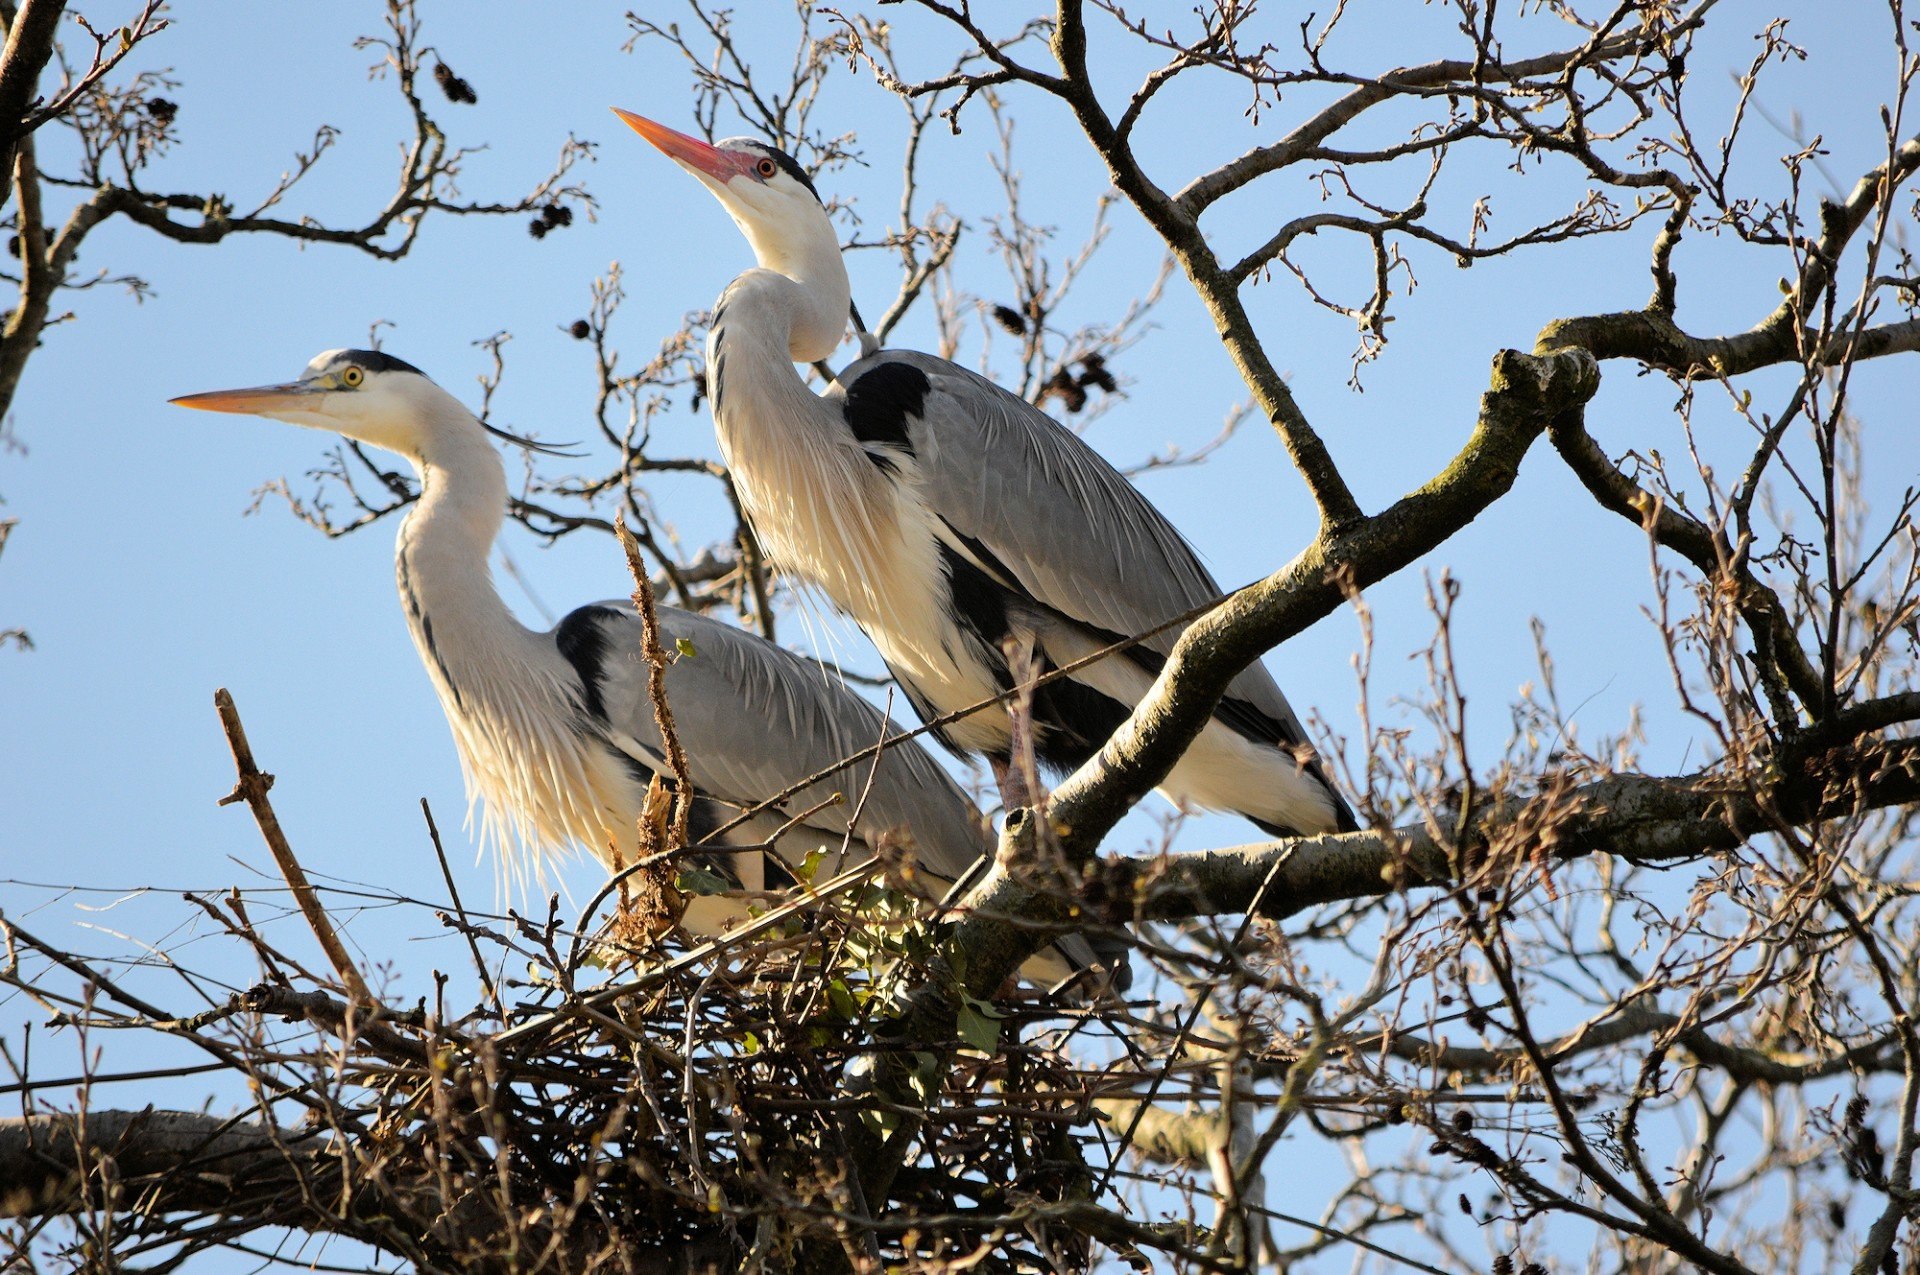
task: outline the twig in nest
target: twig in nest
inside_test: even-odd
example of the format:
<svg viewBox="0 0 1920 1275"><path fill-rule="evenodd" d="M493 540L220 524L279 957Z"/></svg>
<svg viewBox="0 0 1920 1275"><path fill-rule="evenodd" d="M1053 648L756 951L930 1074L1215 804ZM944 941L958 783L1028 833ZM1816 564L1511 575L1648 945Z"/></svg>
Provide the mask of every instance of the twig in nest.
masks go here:
<svg viewBox="0 0 1920 1275"><path fill-rule="evenodd" d="M622 872L617 854L615 864L619 901L606 937L617 944L642 948L650 947L678 922L687 905L676 886L669 845L674 844L669 826L670 813L685 808L685 802L674 804L672 793L658 774L650 780L638 822L640 860L637 873ZM656 706L664 705L664 698L656 698Z"/></svg>
<svg viewBox="0 0 1920 1275"><path fill-rule="evenodd" d="M632 598L642 620L644 653L649 666L648 687L665 752L674 775L677 791L670 831L670 844L675 847L687 844L693 788L688 761L678 739L671 709L666 696L665 676L668 660L659 640L659 625L651 582L641 557L639 546L621 513L615 520L615 529L635 585Z"/></svg>
<svg viewBox="0 0 1920 1275"><path fill-rule="evenodd" d="M267 795L274 778L258 769L232 697L224 687L216 691L215 702L235 760L238 776L235 789L218 803L225 805L246 801L294 897L336 973L354 1001L370 1006L377 1004L345 948L282 831Z"/></svg>

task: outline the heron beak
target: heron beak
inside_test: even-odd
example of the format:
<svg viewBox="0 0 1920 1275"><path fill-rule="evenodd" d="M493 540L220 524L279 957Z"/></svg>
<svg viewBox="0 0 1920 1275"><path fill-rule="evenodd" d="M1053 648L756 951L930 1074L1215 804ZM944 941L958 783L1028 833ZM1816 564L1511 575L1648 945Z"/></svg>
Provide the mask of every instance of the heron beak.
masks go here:
<svg viewBox="0 0 1920 1275"><path fill-rule="evenodd" d="M321 393L321 388L304 382L282 384L184 395L167 400L172 404L188 408L227 413L267 415L294 407Z"/></svg>
<svg viewBox="0 0 1920 1275"><path fill-rule="evenodd" d="M698 175L710 177L724 187L733 177L752 174L753 157L720 150L698 139L678 132L644 117L615 107L613 111L624 122L666 155Z"/></svg>

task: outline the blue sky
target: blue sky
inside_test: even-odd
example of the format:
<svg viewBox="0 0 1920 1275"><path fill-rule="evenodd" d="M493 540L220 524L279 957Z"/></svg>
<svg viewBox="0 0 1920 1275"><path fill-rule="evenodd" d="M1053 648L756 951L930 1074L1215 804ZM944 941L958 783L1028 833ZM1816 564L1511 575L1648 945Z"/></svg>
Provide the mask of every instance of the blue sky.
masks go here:
<svg viewBox="0 0 1920 1275"><path fill-rule="evenodd" d="M76 319L49 331L12 409L19 454L0 454L0 514L21 522L0 563L0 625L30 629L37 648L0 658L0 910L57 943L116 953L203 929L175 892L264 883L268 861L244 812L215 806L233 771L210 701L216 686L233 690L294 846L313 873L430 900L444 893L417 807L432 802L469 899L491 897L493 870L473 861L456 756L392 594L392 522L334 543L253 493L280 477L302 492L329 440L271 422L179 412L169 395L288 378L321 348L361 344L377 320L384 345L471 402L487 359L474 342L512 331L496 421L555 440L589 437L590 351L561 329L586 313L590 280L619 260L630 294L613 336L634 363L750 262L743 242L705 191L612 119L610 104L689 127L687 77L659 45L623 54L625 5L571 5L533 21L520 5L427 3L425 37L480 94L477 107L434 106L456 143L485 143L461 181L469 198L513 198L538 179L569 132L602 144L584 173L599 214L533 243L521 218L434 218L401 264L261 237L205 248L172 245L116 221L89 239L80 267L141 274L156 291L143 305L108 287L68 297ZM1528 460L1514 495L1403 577L1374 589L1376 704L1422 692L1416 652L1430 637L1420 572L1447 569L1464 584L1458 627L1477 745L1489 759L1507 738L1507 699L1535 674L1530 619L1546 623L1564 699L1594 736L1616 731L1643 708L1649 771L1682 769L1700 742L1677 716L1651 624L1648 558L1637 531L1597 510L1544 444ZM1398 306L1387 354L1347 387L1353 325L1314 306L1285 278L1253 291L1250 309L1365 507L1375 510L1434 472L1465 438L1496 350L1527 347L1548 318L1642 305L1651 226L1631 234L1460 270L1440 253L1410 249L1419 289ZM199 0L135 58L179 78L180 142L147 179L155 188L261 193L323 122L340 128L339 144L288 205L328 221L361 221L382 197L408 122L352 40L380 21L372 3L285 6ZM1254 423L1206 466L1148 475L1141 486L1200 547L1223 583L1239 583L1280 566L1311 537L1315 519L1275 437ZM1206 441L1244 391L1177 277L1146 341L1122 360L1128 394L1088 435L1117 464ZM1811 60L1781 69L1761 95L1770 112L1828 140L1827 170L1847 184L1874 161L1877 108L1892 89L1884 13L1854 5L1803 9ZM1080 243L1105 180L1057 104L1010 95L1030 219L1056 225L1064 249ZM1173 98L1142 130L1141 150L1166 187L1272 136L1313 99L1288 100L1253 126L1230 91ZM962 135L932 138L922 195L970 219L956 285L993 301L1009 293L977 221L992 211L989 121L976 110ZM1780 263L1699 235L1682 247L1681 323L1698 332L1746 328L1774 304ZM894 215L900 109L859 74L838 72L822 115L861 134L872 163L830 179L873 225ZM1334 615L1268 659L1298 708L1355 731L1354 618ZM502 547L552 614L627 589L612 543L580 536L549 549L510 529ZM1612 365L1589 421L1603 444L1684 454L1668 384ZM1905 362L1865 370L1855 387L1870 436L1869 488L1885 501L1915 479ZM1434 193L1435 210L1460 228L1476 195L1492 190L1496 232L1576 198L1584 184L1553 168L1525 178L1467 163ZM1153 279L1161 253L1125 205L1061 323L1107 320ZM423 934L419 912L358 914L349 936L416 996L461 953ZM1248 192L1208 222L1219 240L1246 246L1319 199L1311 184L1291 176ZM1445 14L1379 4L1354 60L1378 67L1413 58ZM1751 54L1745 15L1721 13L1730 26L1692 61L1704 110ZM724 513L709 487L660 485L663 512L693 543L715 532ZM1757 121L1738 169L1777 194L1783 137ZM710 424L681 407L657 428L665 449L710 454ZM857 295L871 316L893 292L889 262L876 252L855 259ZM786 16L745 32L747 47L783 65L794 28ZM1229 844L1255 835L1230 819L1204 819L1185 828L1181 845ZM222 942L202 938L178 958L251 977ZM1705 446L1737 459L1742 438L1723 411L1707 422ZM0 997L0 1034L13 1039L33 1008ZM1157 835L1151 819L1136 815L1113 844L1137 849ZM924 303L894 340L923 346L931 336ZM852 666L878 666L857 635L839 634ZM501 590L532 624L541 612L505 577ZM908 69L935 71L943 59L912 45ZM1329 242L1306 253L1331 268L1347 250ZM1128 84L1139 67L1124 57L1109 83ZM783 637L806 646L806 627L789 619Z"/></svg>

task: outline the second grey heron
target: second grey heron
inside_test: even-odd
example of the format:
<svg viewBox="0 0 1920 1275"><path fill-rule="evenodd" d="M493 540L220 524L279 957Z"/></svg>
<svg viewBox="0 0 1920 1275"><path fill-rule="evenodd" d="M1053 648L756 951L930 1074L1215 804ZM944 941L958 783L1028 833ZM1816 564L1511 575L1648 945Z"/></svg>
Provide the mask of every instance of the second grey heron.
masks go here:
<svg viewBox="0 0 1920 1275"><path fill-rule="evenodd" d="M421 496L398 532L397 576L406 622L450 723L472 801L483 807L483 836L504 854L516 848L533 859L576 842L613 865L635 861L636 824L651 779L673 780L648 692L639 616L625 600L576 609L549 632L529 630L516 619L493 587L487 556L504 519L508 493L505 469L483 423L418 369L390 355L369 350L332 350L315 357L296 382L176 397L184 408L254 414L339 434L404 456L420 476ZM741 630L689 612L661 606L662 646L689 643L692 652L672 663L665 678L695 787L693 841L801 779L827 770L902 729L819 667ZM792 795L787 808L805 812L840 789L851 799L807 814L775 847L786 865L822 848L848 866L871 855L881 836L895 837L929 875L947 884L959 879L988 851L978 813L955 782L914 741L904 740ZM742 825L718 844L761 844L786 816L770 811ZM737 872L749 890L763 886L763 857L743 854ZM1082 966L1092 953L1071 935L1060 948Z"/></svg>
<svg viewBox="0 0 1920 1275"><path fill-rule="evenodd" d="M1009 661L1059 668L1202 606L1222 592L1188 543L1154 506L1079 437L1015 395L948 361L912 351L868 350L817 396L793 367L830 357L847 331L851 290L835 228L807 174L789 155L754 139L734 138L712 145L626 111L621 119L706 185L744 233L759 264L731 282L713 311L707 351L708 395L720 444L753 527L776 560L819 589L863 627L924 719L945 714L1006 691L1018 681ZM1233 681L1209 723L1161 786L1170 797L1239 813L1275 835L1355 828L1350 808L1331 785L1299 719L1266 669L1256 662ZM1062 770L1082 764L1112 735L1155 679L1179 633L1167 631L1037 688L1032 694L1033 745L1040 760ZM941 728L952 748L989 755L1005 786L1013 744L1011 715L999 705Z"/></svg>

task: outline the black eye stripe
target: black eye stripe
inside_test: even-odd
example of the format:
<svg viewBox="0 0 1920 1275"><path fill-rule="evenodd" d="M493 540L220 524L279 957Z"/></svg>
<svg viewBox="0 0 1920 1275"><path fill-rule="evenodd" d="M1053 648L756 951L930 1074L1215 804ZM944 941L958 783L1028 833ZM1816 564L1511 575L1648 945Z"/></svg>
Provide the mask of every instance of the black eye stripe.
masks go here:
<svg viewBox="0 0 1920 1275"><path fill-rule="evenodd" d="M357 365L367 372L403 371L425 376L420 370L407 362L380 351L350 349L340 351L327 370L346 364Z"/></svg>
<svg viewBox="0 0 1920 1275"><path fill-rule="evenodd" d="M779 166L784 169L819 200L819 194L809 174L788 154L775 148L768 147L769 157Z"/></svg>
<svg viewBox="0 0 1920 1275"><path fill-rule="evenodd" d="M732 138L721 143L722 149L749 150L758 156L754 166L754 173L765 181L782 169L818 199L819 193L808 173L786 152L758 140L746 138ZM774 166L771 171L766 167L770 163Z"/></svg>

